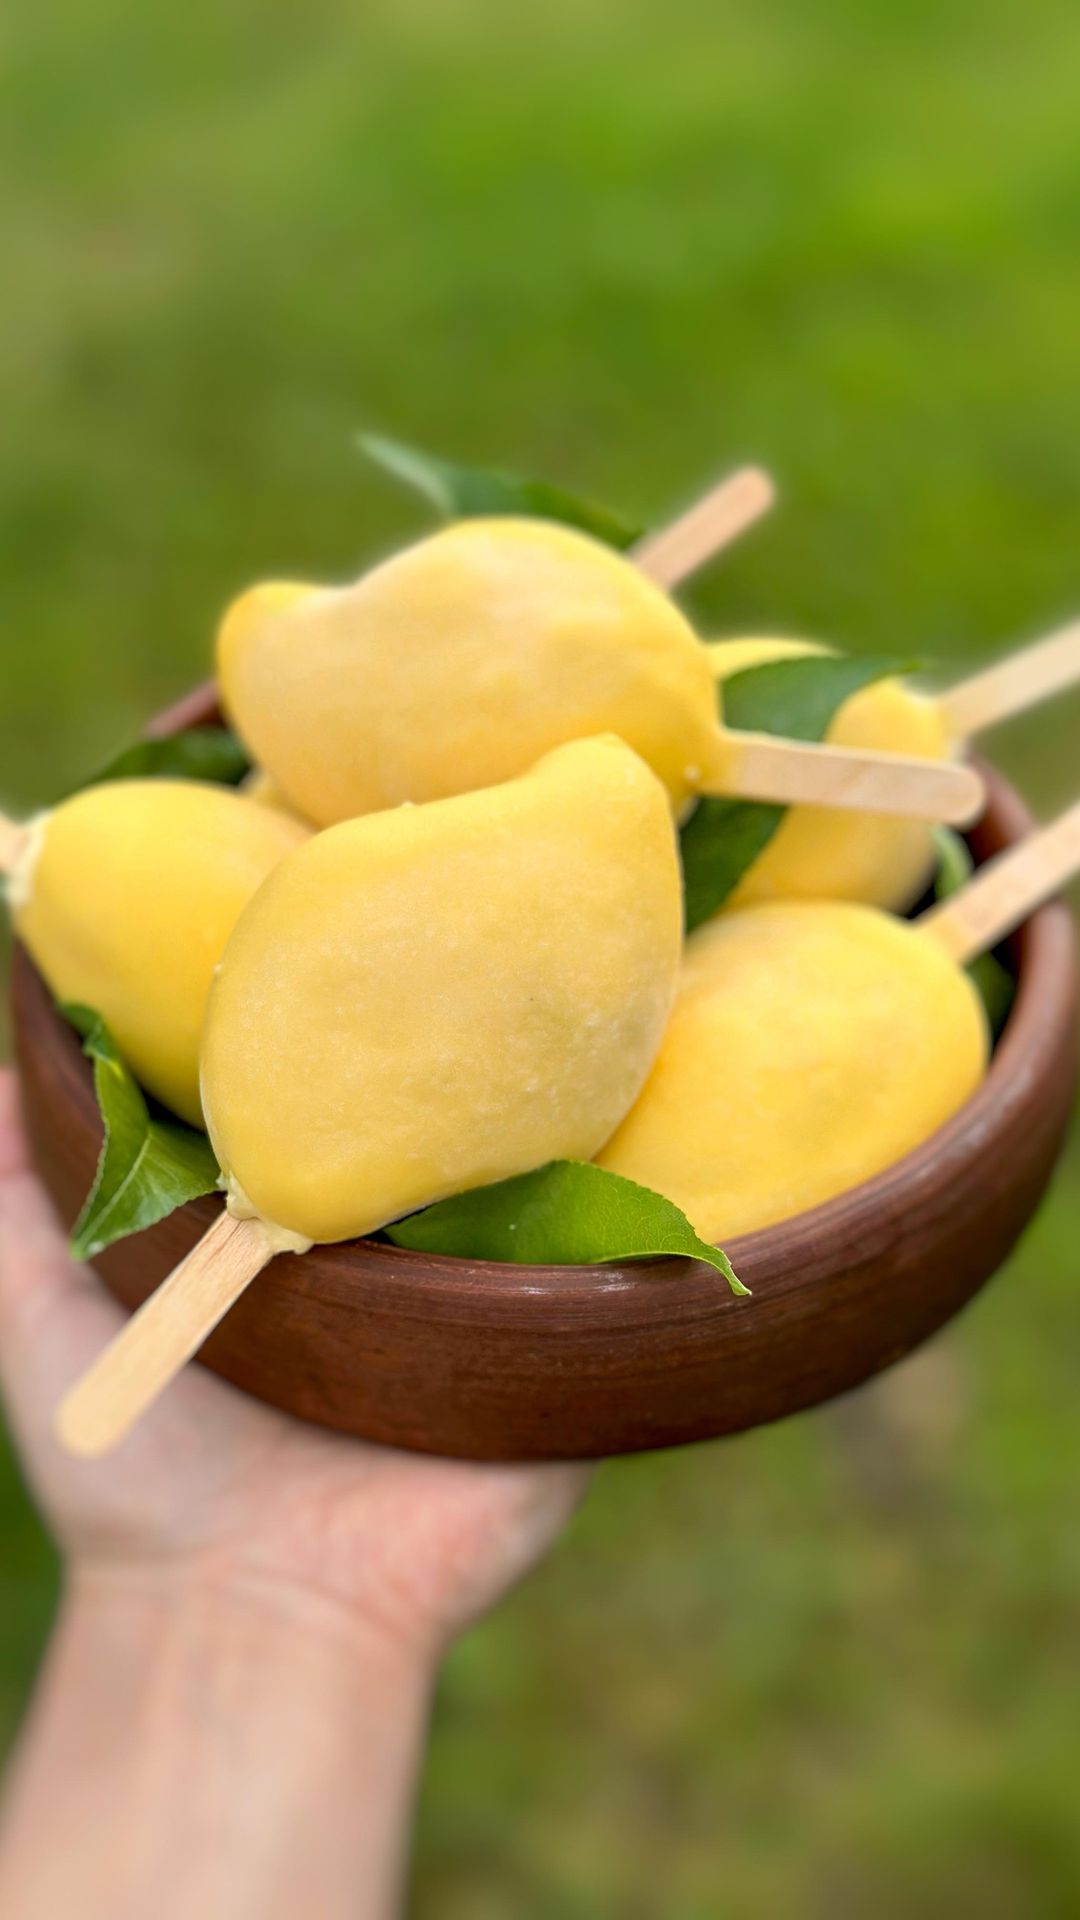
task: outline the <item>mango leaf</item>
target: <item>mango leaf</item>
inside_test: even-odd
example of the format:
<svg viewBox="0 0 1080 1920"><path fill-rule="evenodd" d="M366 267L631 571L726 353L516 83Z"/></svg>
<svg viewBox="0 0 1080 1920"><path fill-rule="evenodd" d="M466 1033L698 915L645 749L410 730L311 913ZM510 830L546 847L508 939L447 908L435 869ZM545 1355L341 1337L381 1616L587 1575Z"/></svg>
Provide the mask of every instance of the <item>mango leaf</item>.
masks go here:
<svg viewBox="0 0 1080 1920"><path fill-rule="evenodd" d="M104 1140L93 1185L70 1238L74 1258L89 1260L115 1242L152 1225L193 1198L216 1191L220 1172L206 1135L176 1121L151 1116L146 1099L123 1060L103 1019L91 1008L67 1004L58 1010L83 1037L85 1054L93 1061L95 1091L104 1126Z"/></svg>
<svg viewBox="0 0 1080 1920"><path fill-rule="evenodd" d="M985 953L974 959L967 970L984 1003L992 1035L996 1040L1003 1029L1015 995L1015 983L1009 971L993 953ZM939 864L934 883L934 897L939 901L949 898L964 886L974 871L974 863L966 843L954 830L942 826L933 830L939 854Z"/></svg>
<svg viewBox="0 0 1080 1920"><path fill-rule="evenodd" d="M439 1202L385 1230L394 1244L422 1251L520 1264L591 1265L646 1257L678 1256L705 1261L724 1276L733 1294L748 1295L723 1252L700 1239L681 1210L664 1197L604 1168L574 1160L556 1160L537 1170Z"/></svg>
<svg viewBox="0 0 1080 1920"><path fill-rule="evenodd" d="M639 539L642 531L607 509L548 483L455 463L377 434L360 434L359 445L368 458L426 497L445 519L484 516L514 516L537 517L568 524L622 551Z"/></svg>
<svg viewBox="0 0 1080 1920"><path fill-rule="evenodd" d="M939 826L932 829L932 835L938 855L938 866L933 883L935 901L943 901L962 889L974 872L974 862L968 846L960 834L948 827Z"/></svg>
<svg viewBox="0 0 1080 1920"><path fill-rule="evenodd" d="M822 742L836 713L851 696L877 681L914 670L915 663L888 658L813 654L769 662L734 673L718 690L718 703L726 725L740 730L767 733L811 743ZM713 916L777 832L787 808L766 803L709 797L702 799L680 833L685 886L687 932Z"/></svg>
<svg viewBox="0 0 1080 1920"><path fill-rule="evenodd" d="M690 933L716 913L772 839L786 812L783 806L708 797L702 800L681 830L681 855L684 875L686 932Z"/></svg>
<svg viewBox="0 0 1080 1920"><path fill-rule="evenodd" d="M72 792L122 779L155 777L178 778L230 785L237 785L250 770L250 758L235 735L226 728L193 728L168 738L139 740L123 751L90 779L80 783Z"/></svg>

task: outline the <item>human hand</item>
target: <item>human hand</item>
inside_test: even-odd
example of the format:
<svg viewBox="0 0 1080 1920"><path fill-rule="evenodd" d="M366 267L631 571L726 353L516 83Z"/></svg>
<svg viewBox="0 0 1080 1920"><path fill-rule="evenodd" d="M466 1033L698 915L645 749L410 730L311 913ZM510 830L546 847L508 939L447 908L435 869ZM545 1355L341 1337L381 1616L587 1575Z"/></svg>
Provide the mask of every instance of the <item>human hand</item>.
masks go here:
<svg viewBox="0 0 1080 1920"><path fill-rule="evenodd" d="M88 1920L230 1912L231 1920L290 1920L298 1912L381 1916L396 1909L407 1809L434 1669L448 1641L494 1602L551 1544L585 1489L582 1466L482 1466L400 1453L325 1434L264 1407L192 1366L115 1453L96 1463L68 1458L52 1438L52 1415L65 1389L115 1332L123 1316L90 1270L73 1265L47 1198L28 1165L12 1075L0 1072L0 1374L13 1431L28 1475L63 1552L68 1598L17 1768L0 1853L0 1910L15 1920L77 1910ZM58 1822L66 1837L62 1852L51 1843Z"/></svg>
<svg viewBox="0 0 1080 1920"><path fill-rule="evenodd" d="M29 1169L11 1073L0 1074L0 1373L18 1446L48 1520L77 1574L120 1567L177 1581L274 1585L343 1611L434 1656L466 1624L488 1608L551 1543L585 1490L586 1472L581 1466L481 1466L397 1452L322 1433L262 1406L196 1367L190 1368L121 1448L103 1462L87 1463L66 1456L51 1437L52 1414L67 1385L110 1338L124 1317L92 1273L73 1264L44 1192Z"/></svg>

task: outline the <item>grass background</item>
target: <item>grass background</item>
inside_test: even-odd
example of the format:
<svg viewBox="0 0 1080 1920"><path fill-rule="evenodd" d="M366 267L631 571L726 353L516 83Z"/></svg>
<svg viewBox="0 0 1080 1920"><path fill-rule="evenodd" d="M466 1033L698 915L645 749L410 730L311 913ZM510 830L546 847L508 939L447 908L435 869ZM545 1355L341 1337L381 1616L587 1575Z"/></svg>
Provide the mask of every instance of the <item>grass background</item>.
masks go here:
<svg viewBox="0 0 1080 1920"><path fill-rule="evenodd" d="M971 660L1035 633L1080 601L1078 13L1069 0L756 1L556 0L526 11L483 0L242 0L146 9L129 0L16 0L0 27L0 198L5 272L0 315L0 789L19 808L42 803L130 738L148 713L205 672L214 617L233 590L259 574L337 576L420 527L419 510L357 460L351 432L366 423L458 456L516 464L654 520L729 462L759 457L783 482L784 510L699 585L694 605L710 630L804 631L851 647ZM1025 1244L990 1292L923 1357L842 1406L736 1442L606 1468L570 1538L530 1586L454 1653L442 1690L419 1827L415 1911L426 1920L916 1915L1065 1916L1080 1912L1080 1633L1079 1187L1074 1153ZM53 1604L54 1566L12 1462L0 1464L0 1739L11 1735ZM1014 725L994 751L1046 813L1076 787L1077 699Z"/></svg>

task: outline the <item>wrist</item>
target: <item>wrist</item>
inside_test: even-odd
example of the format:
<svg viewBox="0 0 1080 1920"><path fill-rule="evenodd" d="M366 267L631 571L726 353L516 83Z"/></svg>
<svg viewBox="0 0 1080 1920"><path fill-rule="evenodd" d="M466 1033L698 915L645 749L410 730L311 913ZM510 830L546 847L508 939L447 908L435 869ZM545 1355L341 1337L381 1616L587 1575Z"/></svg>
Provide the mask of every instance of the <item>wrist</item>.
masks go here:
<svg viewBox="0 0 1080 1920"><path fill-rule="evenodd" d="M9 1799L6 1843L0 1850L0 1910L15 1920L66 1911L121 1920L151 1911L165 1920L202 1912L228 1912L233 1920L274 1920L303 1911L380 1916L394 1910L402 1866L401 1839L420 1752L433 1671L408 1646L301 1587L176 1564L129 1567L117 1562L72 1568L42 1688ZM20 1906L14 1889L37 1888ZM66 1834L62 1857L55 1848L57 1830ZM356 1909L358 1886L368 1902Z"/></svg>
<svg viewBox="0 0 1080 1920"><path fill-rule="evenodd" d="M433 1638L407 1632L298 1579L223 1560L190 1560L182 1556L137 1561L73 1556L66 1565L61 1616L64 1623L78 1622L123 1644L133 1662L152 1648L157 1659L164 1643L183 1648L186 1657L237 1667L264 1667L268 1659L307 1667L312 1684L345 1685L343 1704L352 1700L356 1687L374 1672L414 1693L429 1693L440 1653Z"/></svg>

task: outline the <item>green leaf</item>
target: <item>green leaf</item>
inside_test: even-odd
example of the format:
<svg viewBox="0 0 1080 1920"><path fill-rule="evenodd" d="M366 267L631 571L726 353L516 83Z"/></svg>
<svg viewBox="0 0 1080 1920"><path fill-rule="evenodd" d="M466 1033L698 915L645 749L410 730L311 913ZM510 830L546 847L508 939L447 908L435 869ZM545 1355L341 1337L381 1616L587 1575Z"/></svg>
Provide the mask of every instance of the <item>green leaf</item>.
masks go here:
<svg viewBox="0 0 1080 1920"><path fill-rule="evenodd" d="M93 1063L95 1091L104 1126L104 1140L93 1185L71 1235L71 1249L76 1260L90 1259L118 1240L149 1227L189 1200L216 1190L220 1173L207 1136L178 1122L151 1116L145 1097L122 1058L104 1021L93 1009L68 1004L58 1010L84 1038L84 1051Z"/></svg>
<svg viewBox="0 0 1080 1920"><path fill-rule="evenodd" d="M731 676L720 689L722 709L726 723L741 730L768 732L811 743L823 741L836 714L847 700L872 683L918 670L920 662L889 657L836 654L808 654L762 663Z"/></svg>
<svg viewBox="0 0 1080 1920"><path fill-rule="evenodd" d="M641 537L642 529L631 525L609 510L547 483L454 463L378 434L358 435L360 447L371 460L419 492L447 519L504 515L536 517L568 524L622 551Z"/></svg>
<svg viewBox="0 0 1080 1920"><path fill-rule="evenodd" d="M706 1261L724 1276L734 1294L747 1295L724 1253L700 1239L681 1210L664 1197L621 1176L589 1163L560 1159L532 1172L437 1203L385 1230L396 1245L423 1251L521 1264L590 1265L645 1257L678 1256Z"/></svg>
<svg viewBox="0 0 1080 1920"><path fill-rule="evenodd" d="M996 1040L1003 1029L1015 996L1015 983L1009 971L993 953L985 953L975 958L967 970L983 1001L992 1035ZM934 837L939 853L939 864L934 883L934 897L940 901L949 898L965 885L974 871L974 862L965 841L952 829L941 826L934 829Z"/></svg>
<svg viewBox="0 0 1080 1920"><path fill-rule="evenodd" d="M932 828L932 835L938 854L938 865L933 884L934 899L942 902L962 889L974 873L974 862L967 844L959 833L945 825Z"/></svg>
<svg viewBox="0 0 1080 1920"><path fill-rule="evenodd" d="M715 914L772 839L786 812L782 806L706 797L699 804L681 831L681 855L684 875L686 932L691 932Z"/></svg>
<svg viewBox="0 0 1080 1920"><path fill-rule="evenodd" d="M90 779L82 782L73 791L122 779L137 778L178 778L230 785L237 785L250 770L250 758L234 734L223 728L195 728L164 739L143 739L124 750Z"/></svg>
<svg viewBox="0 0 1080 1920"><path fill-rule="evenodd" d="M836 713L851 696L875 682L914 670L915 663L888 658L813 654L768 662L736 673L717 690L725 724L739 730L767 733L809 743L822 742ZM685 886L687 932L713 916L772 839L784 818L785 806L709 797L702 799L680 833Z"/></svg>

